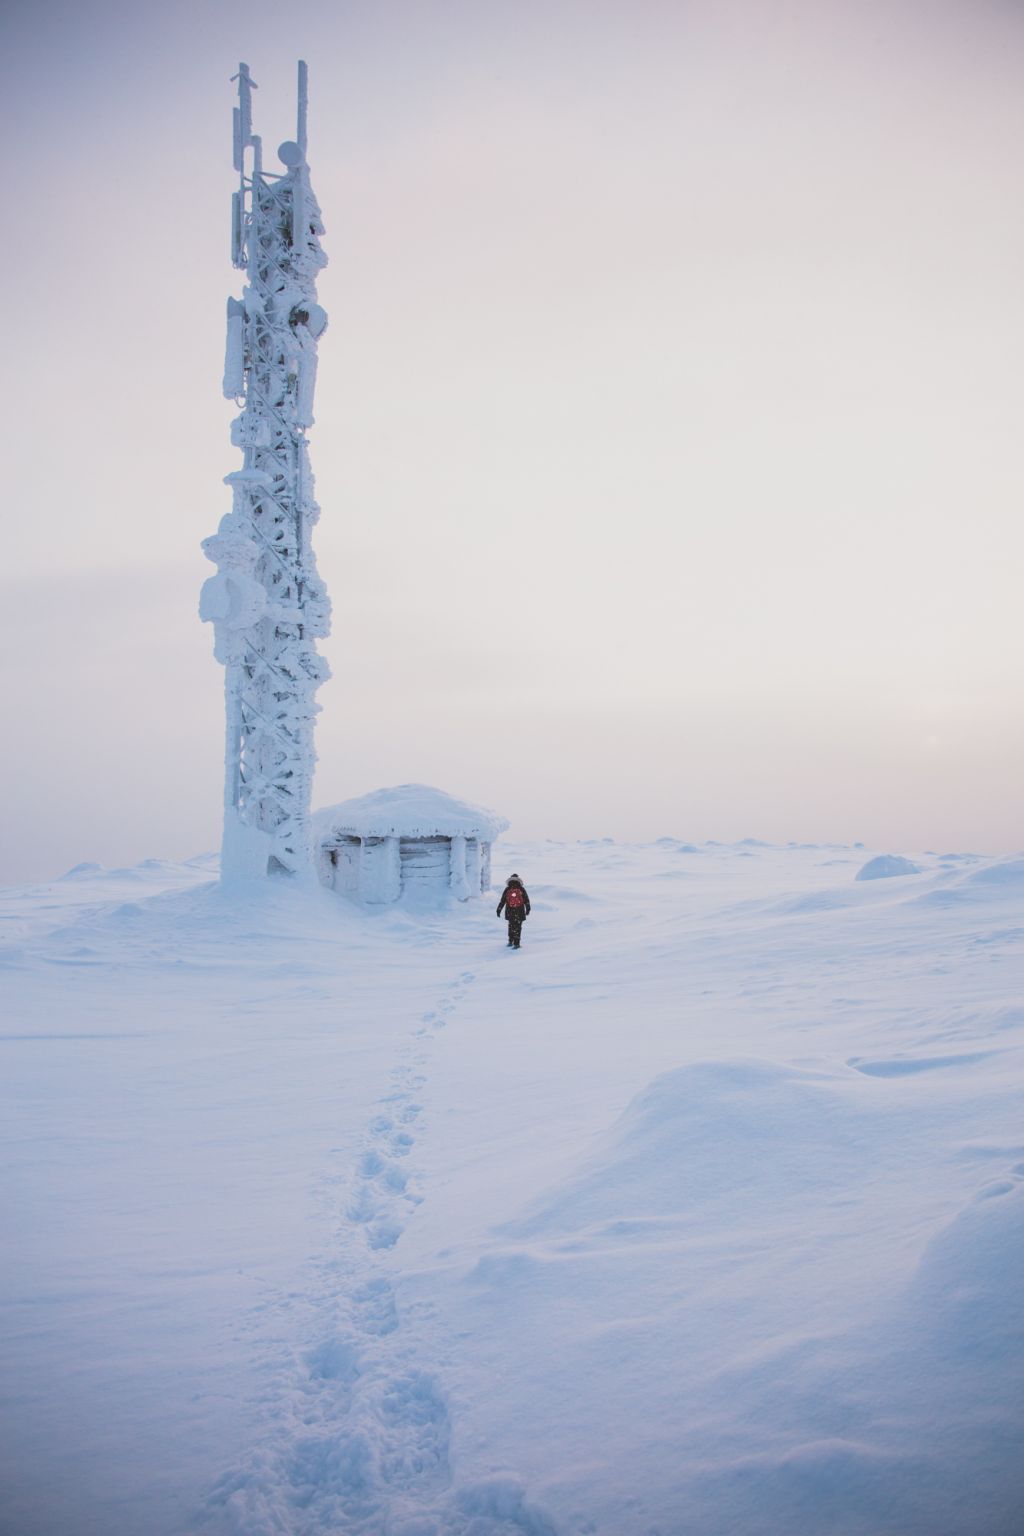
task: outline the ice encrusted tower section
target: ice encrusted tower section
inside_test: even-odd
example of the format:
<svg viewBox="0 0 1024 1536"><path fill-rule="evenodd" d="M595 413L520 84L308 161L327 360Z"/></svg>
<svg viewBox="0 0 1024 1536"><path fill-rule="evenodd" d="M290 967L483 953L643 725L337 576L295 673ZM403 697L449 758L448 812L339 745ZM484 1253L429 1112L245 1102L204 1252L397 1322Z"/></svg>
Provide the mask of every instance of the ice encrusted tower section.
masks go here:
<svg viewBox="0 0 1024 1536"><path fill-rule="evenodd" d="M243 466L225 477L234 502L203 550L219 569L203 586L199 616L214 625L214 651L226 671L226 744L222 879L281 873L314 876L310 814L314 750L315 693L330 672L315 643L330 632L330 604L313 555L311 535L319 516L305 435L312 425L318 342L328 320L317 300L316 279L327 259L319 244L323 229L306 162L307 69L298 64L298 137L279 146L280 173L264 171L260 138L252 133L252 79L244 62L238 72L238 104L234 112L234 163L241 180L232 202L232 258L248 275L241 299L228 299L224 394L243 407L231 426L232 443L243 452Z"/></svg>

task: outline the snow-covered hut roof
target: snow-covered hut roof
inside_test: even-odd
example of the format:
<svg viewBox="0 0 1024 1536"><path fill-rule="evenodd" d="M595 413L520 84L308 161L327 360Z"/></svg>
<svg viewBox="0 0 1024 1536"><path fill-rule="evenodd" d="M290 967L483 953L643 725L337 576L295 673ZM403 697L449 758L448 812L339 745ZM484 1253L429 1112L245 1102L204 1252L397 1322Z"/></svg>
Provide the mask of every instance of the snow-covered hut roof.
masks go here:
<svg viewBox="0 0 1024 1536"><path fill-rule="evenodd" d="M407 784L375 791L317 811L312 818L316 841L321 844L339 837L420 837L461 835L491 842L510 824L492 811L457 799L438 789L418 784Z"/></svg>

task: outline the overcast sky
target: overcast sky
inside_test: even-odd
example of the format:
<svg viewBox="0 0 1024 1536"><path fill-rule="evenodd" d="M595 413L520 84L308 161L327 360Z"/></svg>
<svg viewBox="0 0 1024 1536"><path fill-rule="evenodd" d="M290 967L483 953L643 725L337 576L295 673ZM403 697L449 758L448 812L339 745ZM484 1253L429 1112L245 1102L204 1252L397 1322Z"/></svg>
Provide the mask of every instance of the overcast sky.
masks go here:
<svg viewBox="0 0 1024 1536"><path fill-rule="evenodd" d="M254 122L269 151L294 134L295 59L311 66L310 162L328 233L320 296L329 313L311 445L323 513L315 544L336 610L318 734L317 804L415 779L497 807L519 835L862 840L876 848L1009 851L1024 845L1021 604L1024 393L1024 6L981 0L306 0L293 23L279 4L34 2L4 9L6 557L1 568L6 713L4 878L48 878L78 861L187 856L219 844L223 676L195 604L210 567L198 548L231 502L221 478L239 464L221 391L224 298L241 290L228 253L233 72L244 58L258 83Z"/></svg>

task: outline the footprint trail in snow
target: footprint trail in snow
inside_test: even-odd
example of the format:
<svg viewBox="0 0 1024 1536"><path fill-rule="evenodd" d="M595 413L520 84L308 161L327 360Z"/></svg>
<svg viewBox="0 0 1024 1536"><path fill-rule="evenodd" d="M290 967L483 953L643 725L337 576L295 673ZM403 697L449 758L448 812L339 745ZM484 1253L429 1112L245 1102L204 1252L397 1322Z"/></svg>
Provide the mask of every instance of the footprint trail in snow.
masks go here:
<svg viewBox="0 0 1024 1536"><path fill-rule="evenodd" d="M446 990L433 1009L423 1014L391 1075L392 1087L368 1123L339 1230L338 1252L321 1263L322 1276L308 1322L306 1347L291 1358L270 1398L268 1430L245 1462L219 1479L201 1514L204 1526L250 1536L308 1536L340 1530L362 1536L558 1536L547 1516L528 1502L519 1479L503 1474L461 1488L454 1485L451 1461L451 1416L441 1382L417 1360L413 1344L405 1339L388 1260L421 1196L416 1189L414 1155L432 1037L454 1016L476 976L465 971Z"/></svg>

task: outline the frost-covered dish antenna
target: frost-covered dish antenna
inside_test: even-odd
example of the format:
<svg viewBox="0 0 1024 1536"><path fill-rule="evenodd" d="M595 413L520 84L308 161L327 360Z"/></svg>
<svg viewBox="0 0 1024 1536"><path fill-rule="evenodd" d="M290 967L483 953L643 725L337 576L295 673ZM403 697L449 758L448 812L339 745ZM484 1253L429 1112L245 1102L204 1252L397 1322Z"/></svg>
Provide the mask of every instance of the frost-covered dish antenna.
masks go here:
<svg viewBox="0 0 1024 1536"><path fill-rule="evenodd" d="M232 443L243 451L243 467L225 477L233 492L233 507L202 548L219 569L203 586L199 616L213 623L215 656L226 666L226 770L222 876L227 879L280 872L313 875L310 815L317 689L330 673L314 642L330 633L330 604L311 549L311 532L319 516L305 435L312 425L318 342L328 318L317 301L316 278L327 259L318 240L324 231L306 163L307 68L298 63L298 122L296 139L283 142L277 154L285 170L273 173L263 168L261 139L252 132L252 81L247 63L238 67L238 105L234 111L234 163L241 181L232 201L232 260L248 276L241 300L228 299L224 395L243 407L231 426Z"/></svg>

